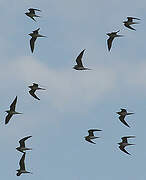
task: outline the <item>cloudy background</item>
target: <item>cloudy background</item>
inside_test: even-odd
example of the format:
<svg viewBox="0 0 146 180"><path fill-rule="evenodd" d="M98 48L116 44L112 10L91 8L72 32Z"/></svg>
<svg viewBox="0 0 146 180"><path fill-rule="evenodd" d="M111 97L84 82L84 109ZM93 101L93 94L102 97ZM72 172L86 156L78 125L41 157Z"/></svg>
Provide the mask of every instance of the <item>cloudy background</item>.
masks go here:
<svg viewBox="0 0 146 180"><path fill-rule="evenodd" d="M43 0L17 1L4 0L0 2L1 10L0 47L1 51L0 70L1 94L0 108L1 118L0 123L1 163L1 178L15 180L15 179L46 180L50 179L55 180L61 179L66 180L87 180L91 179L110 180L123 180L123 175L125 180L143 180L146 178L145 167L146 156L145 133L146 121L145 117L146 107L146 47L145 42L146 20L146 2L143 0L138 1L126 0L112 0L109 2L105 0L100 1L94 0ZM26 153L26 170L33 172L33 175L24 174L19 177L16 176L16 169L19 169L19 161L22 154L16 151L19 139L29 135L33 135L26 143L27 147L32 147L33 151ZM23 112L23 115L17 115L11 119L8 125L4 125L4 120L6 115L4 111L8 109L17 94L18 98L17 111ZM117 143L121 141L120 138L127 135L136 135L135 139L129 141L137 145L126 148L132 155L131 157L120 151ZM40 34L48 36L44 38L37 39L34 54L30 51L28 34L40 26ZM79 72L72 69L75 64L75 60L78 55L83 49L86 49L83 58L83 62L86 67L93 69L92 71ZM128 15L141 18L140 24L135 26L136 32L125 28L122 23ZM126 118L131 128L128 128L119 121L116 113L121 108L127 108L128 111L136 113ZM108 52L106 43L107 37L106 33L121 30L120 33L125 37L115 39L110 53ZM98 128L104 131L95 134L101 138L95 140L96 145L86 142L83 137L86 136L89 128ZM48 90L36 92L38 96L42 100L38 101L28 94L29 87L33 82L38 83ZM30 7L42 9L41 16L36 23L24 14Z"/></svg>

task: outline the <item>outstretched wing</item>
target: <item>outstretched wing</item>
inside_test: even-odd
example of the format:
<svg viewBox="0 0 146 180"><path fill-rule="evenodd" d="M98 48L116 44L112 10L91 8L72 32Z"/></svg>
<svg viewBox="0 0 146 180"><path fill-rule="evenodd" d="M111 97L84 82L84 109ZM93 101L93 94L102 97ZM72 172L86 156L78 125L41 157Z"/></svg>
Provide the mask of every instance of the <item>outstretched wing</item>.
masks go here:
<svg viewBox="0 0 146 180"><path fill-rule="evenodd" d="M25 161L24 163L25 159L25 152L21 158L19 163L20 167L21 170L25 170Z"/></svg>
<svg viewBox="0 0 146 180"><path fill-rule="evenodd" d="M103 130L95 129L90 129L89 131L88 129L89 136L94 136L94 132L97 131L101 131Z"/></svg>
<svg viewBox="0 0 146 180"><path fill-rule="evenodd" d="M141 20L141 19L133 17L127 17L128 21L132 22L134 20L132 19L140 20Z"/></svg>
<svg viewBox="0 0 146 180"><path fill-rule="evenodd" d="M38 31L41 29L39 28L35 30L34 29L33 33L38 34Z"/></svg>
<svg viewBox="0 0 146 180"><path fill-rule="evenodd" d="M32 37L30 40L31 53L32 52L33 54L34 49L34 45L37 38L36 37Z"/></svg>
<svg viewBox="0 0 146 180"><path fill-rule="evenodd" d="M135 138L135 136L126 136L121 138L123 143L128 143L127 139L130 138Z"/></svg>
<svg viewBox="0 0 146 180"><path fill-rule="evenodd" d="M92 140L88 137L86 137L85 140L91 143L96 144L95 142L91 141Z"/></svg>
<svg viewBox="0 0 146 180"><path fill-rule="evenodd" d="M82 59L85 49L78 55L77 59L76 57L76 62L78 66L83 67L82 60Z"/></svg>
<svg viewBox="0 0 146 180"><path fill-rule="evenodd" d="M11 118L13 116L10 114L8 114L5 119L5 124L7 124Z"/></svg>
<svg viewBox="0 0 146 180"><path fill-rule="evenodd" d="M124 120L125 116L124 115L120 115L122 116L119 116L119 120L125 125L130 128L130 127L126 121Z"/></svg>
<svg viewBox="0 0 146 180"><path fill-rule="evenodd" d="M15 111L15 109L17 101L17 95L14 100L10 106L10 110Z"/></svg>
<svg viewBox="0 0 146 180"><path fill-rule="evenodd" d="M131 155L131 154L127 152L124 148L124 146L119 146L120 150L130 155Z"/></svg>
<svg viewBox="0 0 146 180"><path fill-rule="evenodd" d="M32 13L35 14L35 11L40 11L41 13L41 10L33 8L29 8L28 10Z"/></svg>
<svg viewBox="0 0 146 180"><path fill-rule="evenodd" d="M107 39L108 50L110 51L114 37L109 37L108 41Z"/></svg>
<svg viewBox="0 0 146 180"><path fill-rule="evenodd" d="M33 84L34 87L38 87L38 84L34 83Z"/></svg>
<svg viewBox="0 0 146 180"><path fill-rule="evenodd" d="M26 140L31 137L33 136L28 136L26 137L25 137L19 141L21 147L25 147L25 140Z"/></svg>
<svg viewBox="0 0 146 180"><path fill-rule="evenodd" d="M121 112L127 112L127 110L122 108L121 107Z"/></svg>
<svg viewBox="0 0 146 180"><path fill-rule="evenodd" d="M124 25L128 28L132 30L136 30L135 31L137 30L135 29L126 23Z"/></svg>
<svg viewBox="0 0 146 180"><path fill-rule="evenodd" d="M37 21L33 18L35 17L30 16L29 17L35 21L35 22Z"/></svg>
<svg viewBox="0 0 146 180"><path fill-rule="evenodd" d="M40 100L35 94L35 90L31 90L29 91L30 95L31 95L36 99Z"/></svg>

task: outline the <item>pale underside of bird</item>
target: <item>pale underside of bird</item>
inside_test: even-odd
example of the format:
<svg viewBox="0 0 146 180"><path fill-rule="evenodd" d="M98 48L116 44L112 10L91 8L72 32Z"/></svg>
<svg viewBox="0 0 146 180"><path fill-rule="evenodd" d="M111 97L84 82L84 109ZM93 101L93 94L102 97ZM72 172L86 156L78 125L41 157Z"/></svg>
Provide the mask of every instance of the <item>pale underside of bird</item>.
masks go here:
<svg viewBox="0 0 146 180"><path fill-rule="evenodd" d="M120 115L119 118L120 121L125 125L130 128L130 127L126 121L125 122L125 118L127 115L131 115L135 113L128 113L126 109L121 109L121 111L119 112L115 112Z"/></svg>
<svg viewBox="0 0 146 180"><path fill-rule="evenodd" d="M114 39L114 38L119 37L123 37L123 35L119 35L117 33L121 30L119 30L115 32L107 33L107 34L109 37L107 41L108 48L109 52L111 49L112 43Z"/></svg>
<svg viewBox="0 0 146 180"><path fill-rule="evenodd" d="M86 68L84 67L82 62L82 58L85 50L85 48L78 56L76 59L77 66L76 64L73 68L76 70L92 70L88 68Z"/></svg>
<svg viewBox="0 0 146 180"><path fill-rule="evenodd" d="M117 144L121 145L119 146L120 150L127 154L132 155L124 149L126 148L124 147L131 145L136 145L134 144L128 143L128 138L135 138L135 136L126 136L121 138L122 140L123 141Z"/></svg>
<svg viewBox="0 0 146 180"><path fill-rule="evenodd" d="M39 28L35 30L34 29L33 33L28 34L33 38L30 39L30 43L31 51L33 54L35 42L38 37L46 37L46 36L39 34L39 32L40 28Z"/></svg>
<svg viewBox="0 0 146 180"><path fill-rule="evenodd" d="M10 121L11 117L15 114L23 114L15 111L17 100L17 95L14 100L10 106L10 110L4 111L8 113L5 119L5 124L6 124Z"/></svg>
<svg viewBox="0 0 146 180"><path fill-rule="evenodd" d="M95 129L89 129L88 131L89 135L84 137L86 141L91 142L89 143L97 144L94 142L90 140L98 138L101 138L99 137L94 136L94 132L98 131L102 131L103 130Z"/></svg>
<svg viewBox="0 0 146 180"><path fill-rule="evenodd" d="M130 26L133 24L139 24L139 22L135 22L132 20L140 20L142 19L131 17L127 17L127 21L123 21L125 27L130 28L128 29L135 30L135 31L137 30Z"/></svg>
<svg viewBox="0 0 146 180"><path fill-rule="evenodd" d="M15 175L19 176L23 173L29 173L33 174L30 172L26 171L25 166L25 154L27 153L23 153L22 157L21 158L19 163L20 169L16 170L17 172L17 174Z"/></svg>
<svg viewBox="0 0 146 180"><path fill-rule="evenodd" d="M38 84L34 83L33 84L32 86L27 86L32 90L29 91L30 95L34 97L35 99L40 100L36 95L35 92L37 90L46 90L46 89L38 87Z"/></svg>
<svg viewBox="0 0 146 180"><path fill-rule="evenodd" d="M36 21L34 17L41 17L37 15L36 16L35 11L37 11L41 12L41 10L33 8L29 8L29 10L28 8L29 12L24 13L29 17L35 21Z"/></svg>
<svg viewBox="0 0 146 180"><path fill-rule="evenodd" d="M29 138L33 136L28 136L23 138L19 141L20 146L16 148L17 150L23 153L25 152L23 151L31 150L33 149L25 147L25 141Z"/></svg>

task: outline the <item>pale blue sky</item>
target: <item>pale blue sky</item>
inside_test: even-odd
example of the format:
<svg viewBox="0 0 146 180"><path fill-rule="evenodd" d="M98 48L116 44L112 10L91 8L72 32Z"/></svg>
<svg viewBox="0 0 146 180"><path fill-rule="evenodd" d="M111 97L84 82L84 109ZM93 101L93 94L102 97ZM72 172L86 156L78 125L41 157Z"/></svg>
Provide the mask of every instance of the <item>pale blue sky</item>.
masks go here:
<svg viewBox="0 0 146 180"><path fill-rule="evenodd" d="M145 168L146 155L145 134L146 119L145 121L146 101L146 63L145 59L146 53L145 49L146 9L146 2L143 0L138 1L126 0L112 0L108 2L104 0L100 2L96 0L76 0L72 1L66 0L44 0L40 1L36 0L22 1L15 0L11 1L6 0L0 2L1 10L1 27L0 31L1 37L0 49L1 49L0 71L1 93L0 111L1 115L0 139L1 145L1 178L14 180L19 178L23 179L40 180L46 180L50 179L55 180L61 179L66 180L87 180L91 179L110 180L123 180L123 172L125 171L125 180L142 180L146 179ZM19 168L19 161L22 154L16 151L19 139L29 135L33 135L26 143L28 147L32 147L33 151L26 153L26 169L34 173L31 175L22 175L17 178L15 170ZM17 94L18 98L16 109L24 114L14 116L6 127L4 124L5 115L4 111L8 109ZM133 155L129 156L120 151L117 143L121 141L121 137L127 135L136 135L135 139L129 141L136 144L135 146L127 147L127 151ZM75 64L75 59L82 49L86 49L83 58L83 62L86 67L93 69L92 71L80 72L71 69ZM48 36L44 38L37 39L34 54L31 53L29 43L30 38L28 34L40 27L40 34ZM124 28L122 23L128 15L141 18L140 24L134 26L137 32ZM114 40L111 52L108 52L106 43L107 37L106 33L118 30L125 36L122 38L118 38ZM41 101L34 100L28 93L29 87L34 81L47 89L47 91L36 92ZM127 117L127 121L131 128L128 128L119 121L116 113L121 108L127 108L128 111L136 113L134 115ZM101 138L95 140L96 146L85 141L83 137L87 135L90 128L98 128L104 131L95 134ZM30 19L24 14L29 7L42 9L43 12L39 13L42 17L37 19L37 23Z"/></svg>

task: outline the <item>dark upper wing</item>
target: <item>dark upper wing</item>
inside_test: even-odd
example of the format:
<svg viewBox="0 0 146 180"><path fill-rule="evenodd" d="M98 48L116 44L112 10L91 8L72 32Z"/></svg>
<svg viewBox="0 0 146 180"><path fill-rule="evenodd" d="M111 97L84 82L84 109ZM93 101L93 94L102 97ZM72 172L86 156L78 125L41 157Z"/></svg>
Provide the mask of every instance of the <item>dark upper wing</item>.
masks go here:
<svg viewBox="0 0 146 180"><path fill-rule="evenodd" d="M125 116L121 116L123 115L119 116L120 121L128 127L130 127L126 121L124 120Z"/></svg>
<svg viewBox="0 0 146 180"><path fill-rule="evenodd" d="M41 11L40 9L39 9L33 8L33 10L38 11L42 12Z"/></svg>
<svg viewBox="0 0 146 180"><path fill-rule="evenodd" d="M31 137L33 136L28 136L26 137L25 137L19 141L21 147L25 147L25 140L26 140Z"/></svg>
<svg viewBox="0 0 146 180"><path fill-rule="evenodd" d="M33 84L34 87L38 87L38 84L34 83Z"/></svg>
<svg viewBox="0 0 146 180"><path fill-rule="evenodd" d="M130 155L131 155L131 154L127 152L124 148L124 146L119 146L120 150L121 150L126 153Z"/></svg>
<svg viewBox="0 0 146 180"><path fill-rule="evenodd" d="M113 42L114 37L109 37L109 39L107 40L108 48L109 52L110 51L112 44L112 40Z"/></svg>
<svg viewBox="0 0 146 180"><path fill-rule="evenodd" d="M19 161L20 169L25 170L25 161L24 163L25 159L25 152L21 158L20 163Z"/></svg>
<svg viewBox="0 0 146 180"><path fill-rule="evenodd" d="M133 17L127 17L128 21L131 22L133 21Z"/></svg>
<svg viewBox="0 0 146 180"><path fill-rule="evenodd" d="M135 138L135 136L126 136L121 138L123 143L128 143L127 139L130 138Z"/></svg>
<svg viewBox="0 0 146 180"><path fill-rule="evenodd" d="M38 34L38 31L41 29L39 28L35 30L34 29L33 33Z"/></svg>
<svg viewBox="0 0 146 180"><path fill-rule="evenodd" d="M132 22L134 20L132 19L140 20L141 20L141 19L133 17L127 17L128 21Z"/></svg>
<svg viewBox="0 0 146 180"><path fill-rule="evenodd" d="M85 140L91 143L96 144L95 142L91 141L92 140L88 137L86 137Z"/></svg>
<svg viewBox="0 0 146 180"><path fill-rule="evenodd" d="M30 45L32 53L33 53L34 49L34 45L37 38L36 37L32 37L30 40Z"/></svg>
<svg viewBox="0 0 146 180"><path fill-rule="evenodd" d="M34 94L35 90L30 90L29 93L36 99L41 100Z"/></svg>
<svg viewBox="0 0 146 180"><path fill-rule="evenodd" d="M121 107L121 112L127 112L127 110L126 109L122 109Z"/></svg>
<svg viewBox="0 0 146 180"><path fill-rule="evenodd" d="M89 136L94 136L94 132L97 131L101 131L103 130L95 129L90 129L89 131L88 129Z"/></svg>
<svg viewBox="0 0 146 180"><path fill-rule="evenodd" d="M13 116L10 114L8 114L5 119L5 124L7 124L11 118Z"/></svg>
<svg viewBox="0 0 146 180"><path fill-rule="evenodd" d="M83 67L82 60L82 59L85 49L78 55L77 59L76 57L76 62L78 66Z"/></svg>
<svg viewBox="0 0 146 180"><path fill-rule="evenodd" d="M123 24L128 28L132 30L136 30L135 31L137 30L135 29L126 23Z"/></svg>
<svg viewBox="0 0 146 180"><path fill-rule="evenodd" d="M16 111L15 110L15 109L17 101L17 95L13 102L10 106L10 110Z"/></svg>
<svg viewBox="0 0 146 180"><path fill-rule="evenodd" d="M35 17L30 16L29 17L35 21L35 22L37 21L33 18Z"/></svg>

